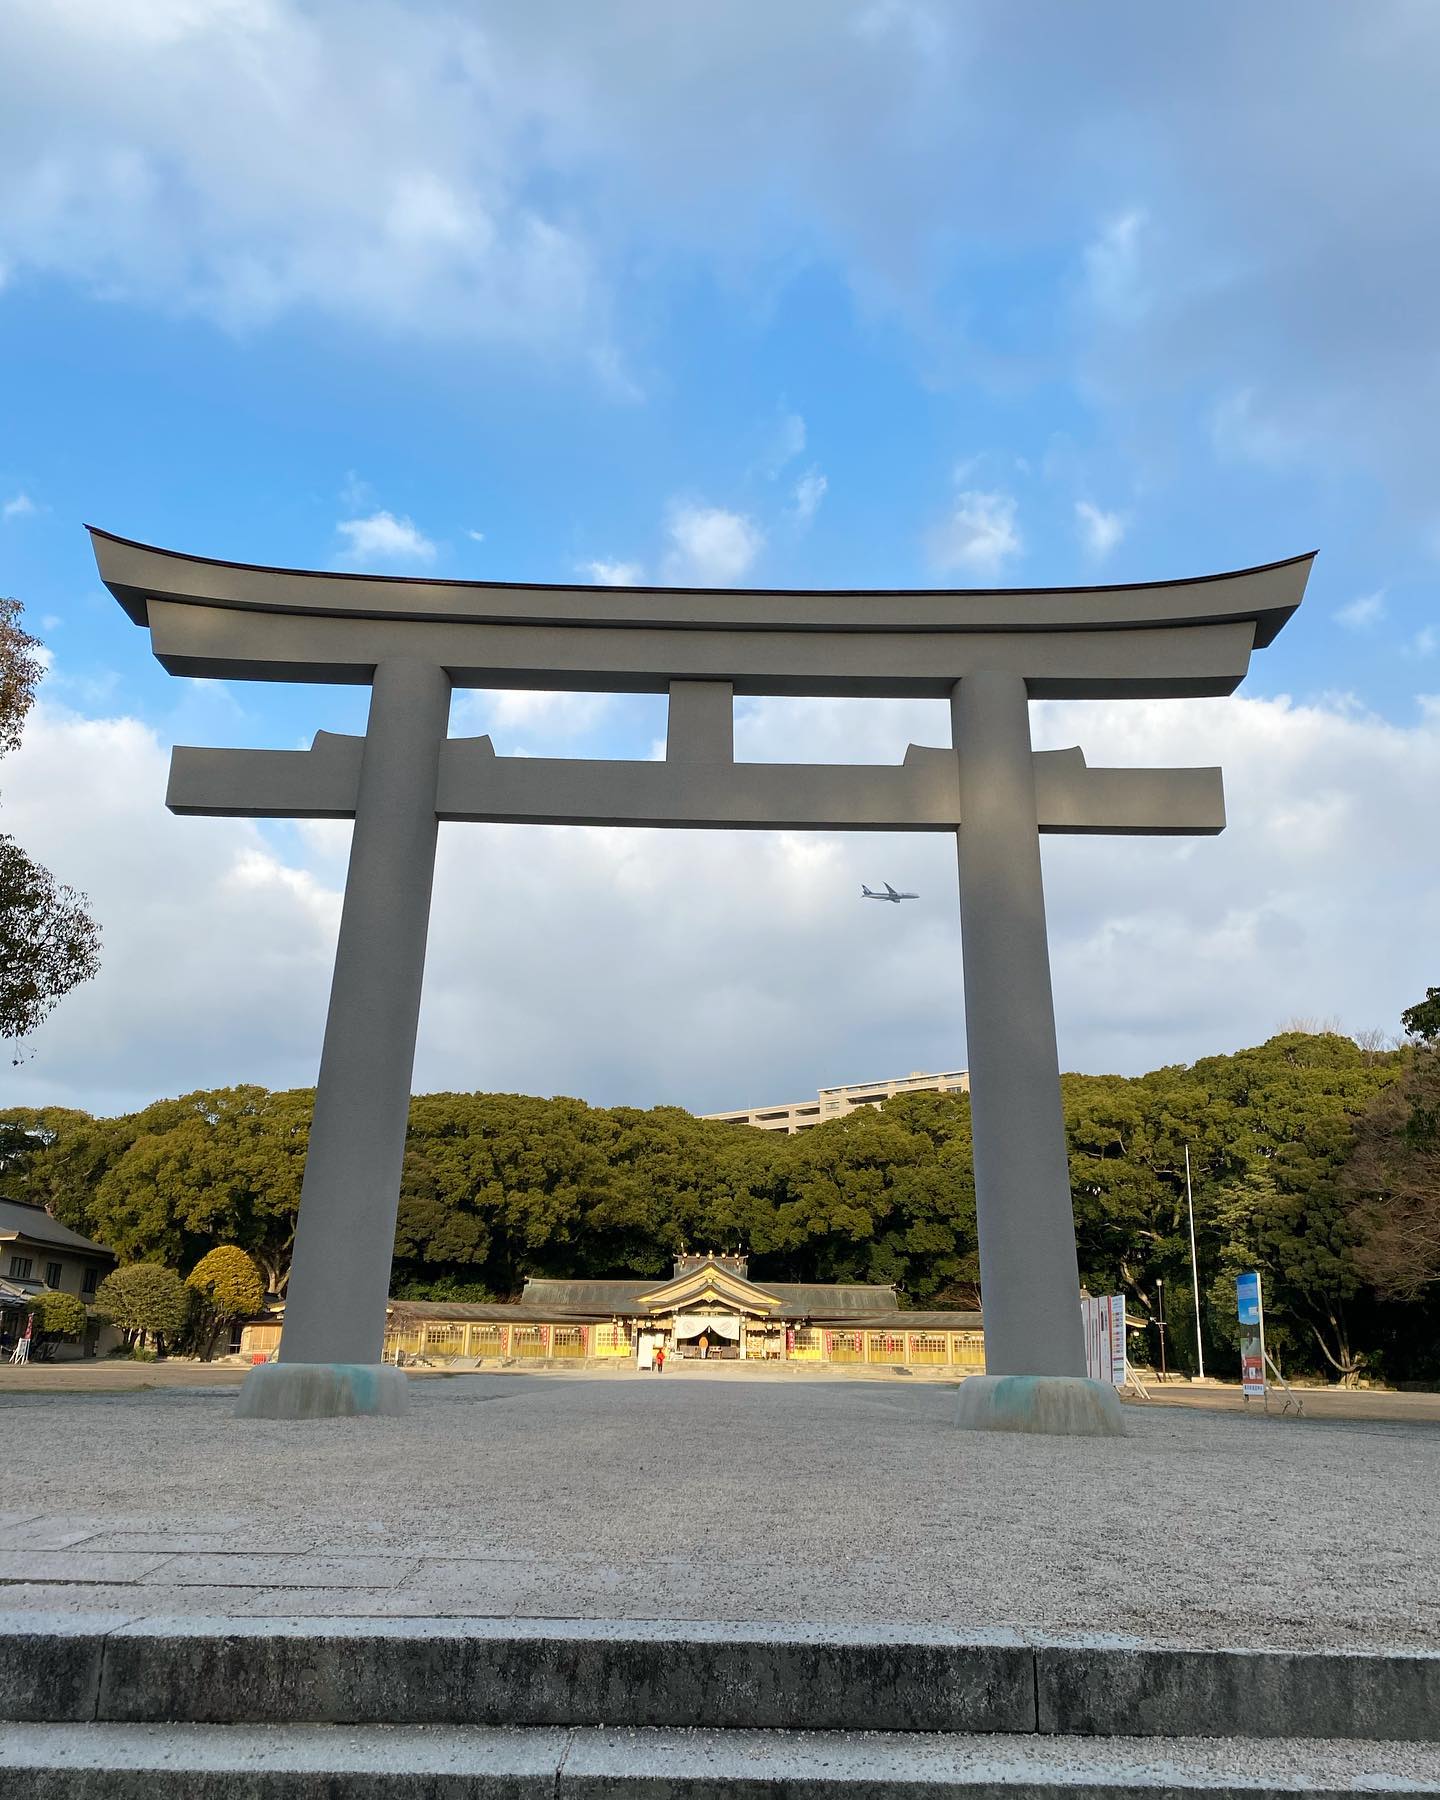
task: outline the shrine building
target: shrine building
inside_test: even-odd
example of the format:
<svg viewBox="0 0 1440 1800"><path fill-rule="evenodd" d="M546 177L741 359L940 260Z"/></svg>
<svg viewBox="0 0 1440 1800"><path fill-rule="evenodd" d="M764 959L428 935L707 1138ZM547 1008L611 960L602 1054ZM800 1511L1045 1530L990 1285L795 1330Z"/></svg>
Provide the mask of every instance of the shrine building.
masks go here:
<svg viewBox="0 0 1440 1800"><path fill-rule="evenodd" d="M390 1301L383 1349L386 1361L464 1362L534 1359L627 1359L649 1368L658 1347L669 1357L904 1365L951 1365L968 1372L984 1370L984 1351L980 1312L903 1310L894 1286L874 1284L800 1284L751 1280L746 1256L710 1254L677 1256L671 1278L658 1282L652 1279L575 1280L530 1278L518 1302Z"/></svg>

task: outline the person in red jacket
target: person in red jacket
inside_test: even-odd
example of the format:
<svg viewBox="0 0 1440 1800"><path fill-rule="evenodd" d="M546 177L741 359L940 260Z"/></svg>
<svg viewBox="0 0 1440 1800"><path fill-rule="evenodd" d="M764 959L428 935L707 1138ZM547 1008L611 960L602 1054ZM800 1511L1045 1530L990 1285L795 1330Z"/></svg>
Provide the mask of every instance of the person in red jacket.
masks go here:
<svg viewBox="0 0 1440 1800"><path fill-rule="evenodd" d="M658 1346L654 1355L654 1367L657 1373L663 1373L666 1353L663 1346Z"/></svg>

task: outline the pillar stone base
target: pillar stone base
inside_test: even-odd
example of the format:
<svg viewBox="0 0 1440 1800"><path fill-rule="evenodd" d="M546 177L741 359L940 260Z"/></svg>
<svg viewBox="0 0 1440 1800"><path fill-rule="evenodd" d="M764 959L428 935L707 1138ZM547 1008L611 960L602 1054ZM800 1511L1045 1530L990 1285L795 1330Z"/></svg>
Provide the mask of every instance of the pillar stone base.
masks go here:
<svg viewBox="0 0 1440 1800"><path fill-rule="evenodd" d="M983 1375L966 1378L960 1385L955 1422L960 1429L1059 1435L1124 1436L1127 1431L1122 1404L1114 1387L1084 1377Z"/></svg>
<svg viewBox="0 0 1440 1800"><path fill-rule="evenodd" d="M360 1415L402 1416L409 1411L408 1378L397 1368L375 1364L277 1362L252 1367L243 1384L235 1414L236 1418L299 1420Z"/></svg>

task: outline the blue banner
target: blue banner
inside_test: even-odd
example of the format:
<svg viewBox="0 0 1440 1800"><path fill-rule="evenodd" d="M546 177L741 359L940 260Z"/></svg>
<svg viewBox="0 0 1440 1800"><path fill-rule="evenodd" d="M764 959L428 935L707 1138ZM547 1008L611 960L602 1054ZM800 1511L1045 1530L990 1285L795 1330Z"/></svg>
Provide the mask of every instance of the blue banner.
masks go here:
<svg viewBox="0 0 1440 1800"><path fill-rule="evenodd" d="M1237 1276L1237 1313L1240 1326L1240 1347L1242 1370L1242 1391L1246 1397L1263 1397L1266 1391L1263 1316L1260 1274L1252 1270Z"/></svg>

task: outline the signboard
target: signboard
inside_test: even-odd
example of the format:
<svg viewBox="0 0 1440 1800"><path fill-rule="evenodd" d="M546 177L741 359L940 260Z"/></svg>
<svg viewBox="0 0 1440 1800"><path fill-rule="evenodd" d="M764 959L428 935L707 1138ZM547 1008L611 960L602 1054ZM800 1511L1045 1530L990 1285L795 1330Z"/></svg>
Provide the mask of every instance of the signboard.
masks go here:
<svg viewBox="0 0 1440 1800"><path fill-rule="evenodd" d="M1247 1397L1264 1397L1266 1392L1263 1310L1260 1273L1252 1270L1237 1277L1237 1314L1240 1327L1240 1345L1243 1394Z"/></svg>
<svg viewBox="0 0 1440 1800"><path fill-rule="evenodd" d="M1125 1305L1124 1295L1092 1297L1084 1294L1081 1301L1088 1377L1112 1384L1117 1388L1124 1388L1127 1379Z"/></svg>

